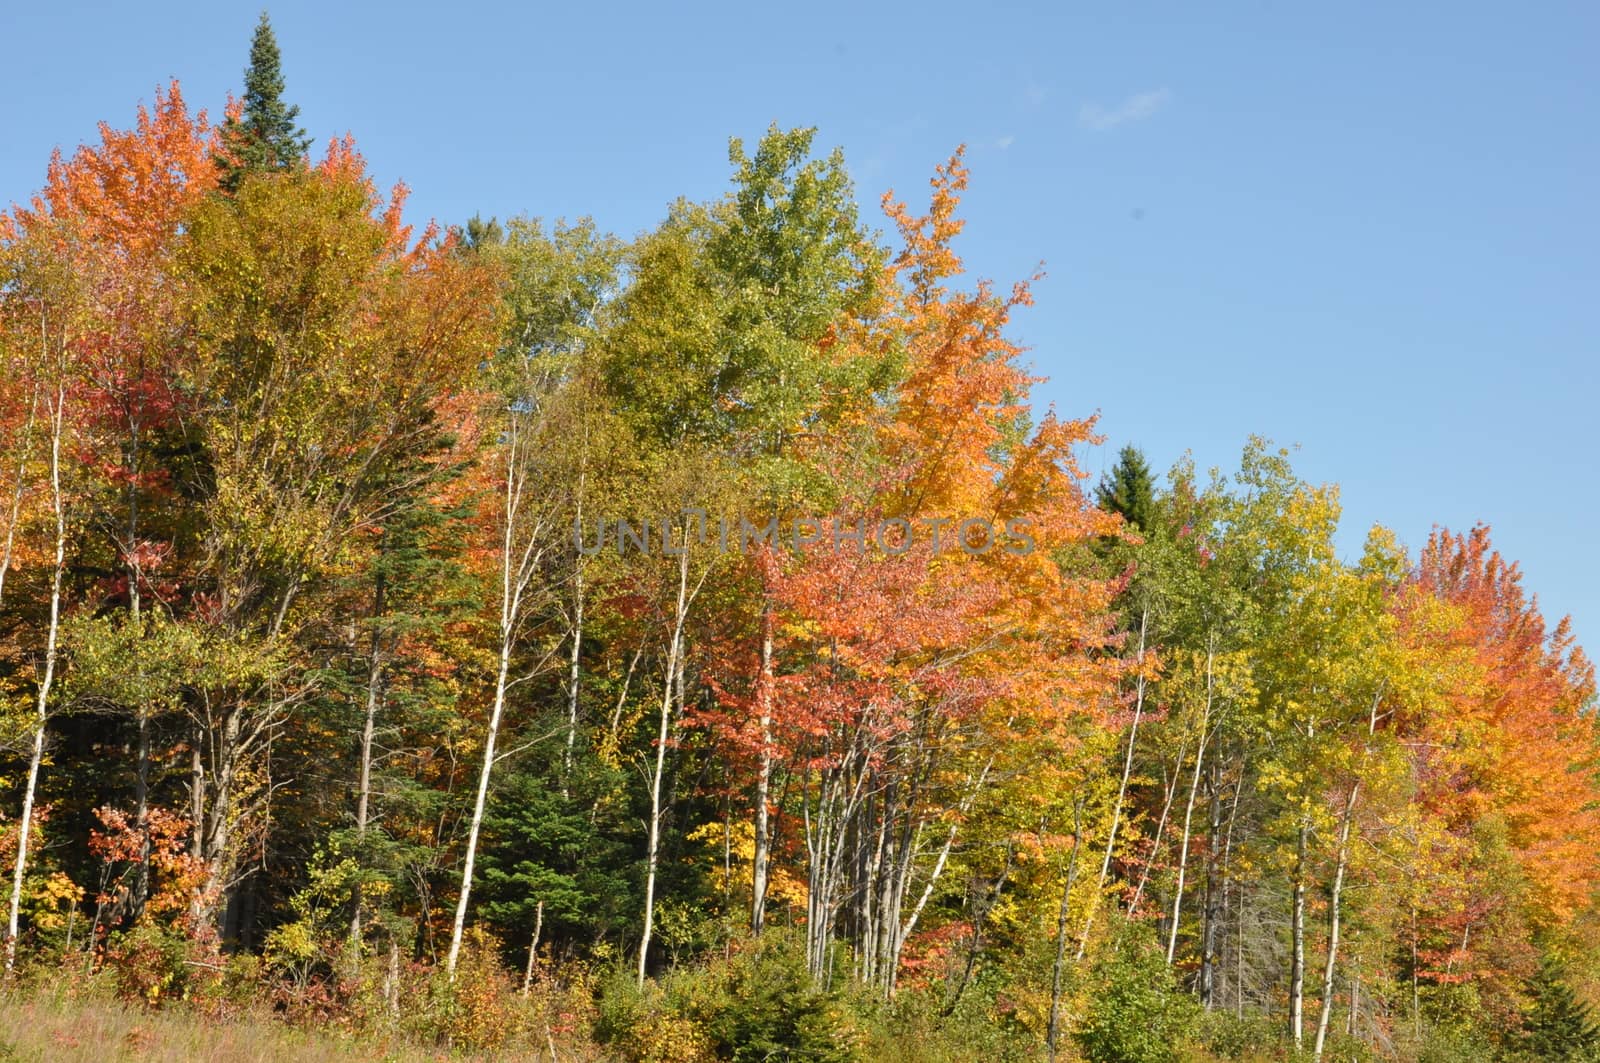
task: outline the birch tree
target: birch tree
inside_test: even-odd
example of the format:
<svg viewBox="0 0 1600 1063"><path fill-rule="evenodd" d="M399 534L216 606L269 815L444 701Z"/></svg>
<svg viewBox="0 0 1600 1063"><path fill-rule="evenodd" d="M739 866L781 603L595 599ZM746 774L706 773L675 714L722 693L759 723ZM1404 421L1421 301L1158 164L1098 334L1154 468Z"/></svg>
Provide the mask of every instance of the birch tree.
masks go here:
<svg viewBox="0 0 1600 1063"><path fill-rule="evenodd" d="M258 815L271 793L270 741L313 690L309 681L265 663L292 658L311 616L295 607L320 589L330 569L347 556L351 537L379 528L430 478L441 448L437 414L494 344L494 270L441 245L430 230L416 241L401 221L400 200L382 201L348 142L309 172L245 177L233 199L208 199L192 214L175 258L194 340L184 383L197 395L195 418L203 459L190 471L202 516L202 619L233 640L255 645L263 665L252 679L194 700L198 728L193 792L200 825L196 852L211 867L211 889L232 896L260 843ZM224 936L238 932L228 915Z"/></svg>
<svg viewBox="0 0 1600 1063"><path fill-rule="evenodd" d="M7 909L4 972L8 980L15 966L21 906L33 831L36 800L54 689L58 675L69 530L68 497L65 481L64 448L72 446L74 425L68 409L74 366L71 356L75 307L68 277L60 270L63 231L36 225L29 239L5 248L6 282L0 348L23 372L21 381L38 395L45 456L43 473L48 510L41 529L48 566L47 607L43 639L36 656L31 725L28 729L28 758ZM7 530L5 568L9 569L22 509L23 484L31 471L25 441L20 450ZM32 435L34 413L30 410L23 432Z"/></svg>
<svg viewBox="0 0 1600 1063"><path fill-rule="evenodd" d="M552 484L542 459L551 443L549 414L558 384L548 371L532 367L520 375L527 387L514 393L502 422L503 430L495 472L499 506L496 523L499 531L496 580L498 615L495 631L493 688L461 872L461 880L445 969L453 979L469 908L480 834L494 767L498 758L497 745L510 691L545 669L553 659L554 648L548 649L517 675L513 672L519 648L551 602L547 567L550 556L559 549L561 523L560 488Z"/></svg>

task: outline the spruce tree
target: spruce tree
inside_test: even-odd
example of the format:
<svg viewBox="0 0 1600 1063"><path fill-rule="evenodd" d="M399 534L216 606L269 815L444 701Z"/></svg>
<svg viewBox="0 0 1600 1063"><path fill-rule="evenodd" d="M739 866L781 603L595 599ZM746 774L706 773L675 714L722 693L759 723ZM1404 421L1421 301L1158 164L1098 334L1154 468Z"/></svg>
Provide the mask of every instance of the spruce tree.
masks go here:
<svg viewBox="0 0 1600 1063"><path fill-rule="evenodd" d="M464 248L474 251L496 246L504 243L505 233L497 219L492 217L486 221L476 214L467 221L466 226L456 229Z"/></svg>
<svg viewBox="0 0 1600 1063"><path fill-rule="evenodd" d="M1600 1050L1600 1026L1595 1021L1589 1005L1579 999L1564 979L1558 966L1547 957L1531 981L1533 1005L1524 1022L1523 1048L1535 1058L1543 1060L1589 1060Z"/></svg>
<svg viewBox="0 0 1600 1063"><path fill-rule="evenodd" d="M235 191L245 173L289 170L302 164L311 139L295 124L300 108L284 103L282 96L285 85L281 69L281 54L267 14L263 11L253 37L249 65L245 72L245 89L242 112L225 120L220 135L230 157L217 159L224 173L222 185L230 191Z"/></svg>
<svg viewBox="0 0 1600 1063"><path fill-rule="evenodd" d="M1131 444L1121 448L1117 464L1102 479L1096 493L1097 503L1102 509L1119 514L1130 524L1138 528L1148 530L1154 499L1154 481L1142 452Z"/></svg>

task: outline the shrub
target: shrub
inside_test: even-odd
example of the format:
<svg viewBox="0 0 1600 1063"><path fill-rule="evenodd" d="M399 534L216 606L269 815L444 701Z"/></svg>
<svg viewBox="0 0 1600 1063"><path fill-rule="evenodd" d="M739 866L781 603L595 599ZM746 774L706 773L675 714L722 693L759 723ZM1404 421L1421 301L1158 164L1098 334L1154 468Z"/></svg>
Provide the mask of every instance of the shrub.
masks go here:
<svg viewBox="0 0 1600 1063"><path fill-rule="evenodd" d="M1211 1011L1204 1014L1199 1026L1199 1040L1212 1055L1221 1059L1254 1062L1275 1057L1276 1049L1285 1038L1283 1021L1258 1013L1251 1013L1241 1017L1225 1011ZM1340 1056L1341 1061L1349 1056Z"/></svg>
<svg viewBox="0 0 1600 1063"><path fill-rule="evenodd" d="M837 995L815 988L806 967L802 943L795 934L775 928L755 940L738 943L730 958L667 980L667 993L674 1010L694 1020L707 1034L719 1058L737 1061L775 1059L822 1062L853 1059L849 1022Z"/></svg>
<svg viewBox="0 0 1600 1063"><path fill-rule="evenodd" d="M856 1059L860 1035L840 995L815 988L807 972L801 942L790 932L773 928L758 939L737 942L728 956L672 971L660 984L649 983L641 990L630 976L619 969L603 988L595 1034L631 1060L685 1063L702 1060L776 1060L833 1063Z"/></svg>
<svg viewBox="0 0 1600 1063"><path fill-rule="evenodd" d="M1006 1063L1037 1060L1042 1038L1014 1022L984 976L974 979L953 1010L942 985L901 990L887 1005L874 999L859 1001L856 1005L866 1027L862 1057L877 1063Z"/></svg>
<svg viewBox="0 0 1600 1063"><path fill-rule="evenodd" d="M499 961L500 944L485 931L475 928L466 933L453 981L443 967L435 968L429 981L426 1008L406 1011L407 1025L413 1032L456 1048L472 1050L490 1050L502 1047L524 1032L527 1024L510 978Z"/></svg>
<svg viewBox="0 0 1600 1063"><path fill-rule="evenodd" d="M1147 926L1124 924L1104 957L1091 974L1092 1005L1076 1036L1086 1058L1096 1063L1167 1063L1178 1060L1185 1036L1198 1020L1201 1012L1195 1000L1181 990Z"/></svg>
<svg viewBox="0 0 1600 1063"><path fill-rule="evenodd" d="M224 969L215 953L203 944L195 942L177 928L144 922L113 938L108 948L107 955L120 995L156 1007L175 1000L210 1004L222 984Z"/></svg>

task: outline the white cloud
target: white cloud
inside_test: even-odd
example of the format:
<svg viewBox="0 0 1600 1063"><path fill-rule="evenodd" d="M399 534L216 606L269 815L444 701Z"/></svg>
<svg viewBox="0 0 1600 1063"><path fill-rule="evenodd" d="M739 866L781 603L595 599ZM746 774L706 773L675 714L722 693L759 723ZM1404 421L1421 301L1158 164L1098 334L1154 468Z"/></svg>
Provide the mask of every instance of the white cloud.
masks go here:
<svg viewBox="0 0 1600 1063"><path fill-rule="evenodd" d="M1015 141L1015 136L1009 134L1001 137L996 141L996 146L1002 150L1008 149Z"/></svg>
<svg viewBox="0 0 1600 1063"><path fill-rule="evenodd" d="M1139 121L1151 117L1171 100L1171 94L1166 88L1133 94L1109 109L1097 103L1086 103L1080 108L1079 121L1082 126L1093 131L1107 131L1127 123Z"/></svg>

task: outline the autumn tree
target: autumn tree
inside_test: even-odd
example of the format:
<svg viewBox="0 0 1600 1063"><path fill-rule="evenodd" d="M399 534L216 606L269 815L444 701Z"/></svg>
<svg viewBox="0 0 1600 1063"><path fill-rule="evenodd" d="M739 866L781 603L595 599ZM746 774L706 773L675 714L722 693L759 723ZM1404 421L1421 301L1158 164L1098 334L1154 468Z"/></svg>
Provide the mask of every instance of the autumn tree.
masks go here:
<svg viewBox="0 0 1600 1063"><path fill-rule="evenodd" d="M71 229L74 238L59 246L73 275L83 287L86 312L78 323L82 382L81 447L94 457L85 462L85 517L112 549L104 564L116 574L100 582L99 592L122 607L123 641L134 682L123 688L124 695L139 690L147 600L157 609L175 605L175 551L183 509L172 492L184 404L177 385L179 316L169 269L173 243L188 212L216 187L210 157L216 139L204 112L191 116L177 83L157 92L153 107L140 107L134 128L122 132L102 124L99 143L53 160L44 189L20 219L24 228L42 225L47 217ZM122 698L82 686L78 696L95 698L97 707L134 723L134 823L142 826L150 802L157 711L141 697ZM148 861L141 860L129 901L129 914L137 916L148 888Z"/></svg>
<svg viewBox="0 0 1600 1063"><path fill-rule="evenodd" d="M499 616L493 640L496 664L475 800L471 816L447 968L453 973L466 920L501 728L511 689L558 670L558 652L566 644L566 720L562 777L569 776L578 732L585 596L584 558L574 545L573 529L582 525L591 479L591 435L604 436L586 410L590 374L586 354L600 308L615 281L621 247L586 220L573 225L558 222L547 230L537 219L513 219L502 239L475 241L469 256L496 262L504 271L504 332L496 357L486 365L485 390L492 404L484 416L497 433L486 448L485 511L493 537L484 553L493 560Z"/></svg>
<svg viewBox="0 0 1600 1063"><path fill-rule="evenodd" d="M891 270L892 299L875 319L843 333L843 343L902 352L904 374L878 421L871 453L878 464L840 476L841 487L867 486L867 493L845 491L831 526L789 564L778 584L773 732L805 826L810 960L814 974L824 978L831 939L842 928L855 948L855 975L891 992L908 942L932 907L974 804L1004 780L1024 778L1070 741L1071 706L1095 707L1113 670L1065 647L1103 644L1108 635L1108 584L1074 575L1065 563L1073 551L1114 526L1084 499L1071 447L1091 437L1091 425L1046 418L1029 430L1024 396L1033 380L1015 362L1020 351L1003 336L1010 312L1028 301L1025 285L1002 297L981 282L973 293L953 288L961 267L949 244L961 227L954 211L967 175L958 156L937 172L930 214L918 217L891 200L885 205L907 248ZM979 545L966 521L982 514L996 540ZM1024 529L1030 540L1000 544L1001 529ZM927 536L930 521L943 527L942 546ZM892 522L887 535L875 538L863 529ZM854 532L860 549L840 540Z"/></svg>
<svg viewBox="0 0 1600 1063"><path fill-rule="evenodd" d="M228 637L257 646L260 668L196 702L197 740L209 763L196 765L195 787L205 795L200 849L216 886L232 887L260 839L249 839L252 812L270 792L270 765L260 760L271 738L310 691L286 669L296 642L316 630L315 609L295 610L349 550L350 540L381 526L429 471L438 449L440 403L464 389L493 336L493 271L438 244L431 229L415 240L401 220L402 188L385 204L366 177L360 157L345 142L313 170L245 179L232 199L209 199L193 212L176 257L194 346L184 383L199 397L194 414L200 452L191 488L202 496L202 571L206 587L197 618Z"/></svg>

